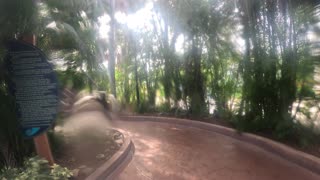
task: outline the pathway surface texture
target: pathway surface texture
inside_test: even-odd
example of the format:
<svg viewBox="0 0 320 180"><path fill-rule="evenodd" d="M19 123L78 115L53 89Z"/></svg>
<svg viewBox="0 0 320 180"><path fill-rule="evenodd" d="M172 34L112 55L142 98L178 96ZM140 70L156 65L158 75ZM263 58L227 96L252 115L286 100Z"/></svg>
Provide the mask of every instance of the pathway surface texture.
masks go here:
<svg viewBox="0 0 320 180"><path fill-rule="evenodd" d="M165 123L140 121L123 121L118 118L114 118L110 121L107 117L108 114L102 112L103 108L97 102L91 102L82 104L77 113L77 123L70 122L73 128L77 128L75 124L86 122L88 126L98 127L103 128L112 126L120 129L130 136L135 146L135 153L132 160L126 168L122 171L117 180L180 180L184 179L189 180L291 180L320 180L319 176L311 172L260 148L217 133L207 131L196 128Z"/></svg>
<svg viewBox="0 0 320 180"><path fill-rule="evenodd" d="M201 130L200 129L163 123L151 122L135 122L116 120L112 122L116 127L125 131L132 139L135 146L135 153L133 159L121 174L119 175L118 180L179 180L183 179L198 180L275 180L320 180L319 176L309 171L253 145L245 143L217 133Z"/></svg>

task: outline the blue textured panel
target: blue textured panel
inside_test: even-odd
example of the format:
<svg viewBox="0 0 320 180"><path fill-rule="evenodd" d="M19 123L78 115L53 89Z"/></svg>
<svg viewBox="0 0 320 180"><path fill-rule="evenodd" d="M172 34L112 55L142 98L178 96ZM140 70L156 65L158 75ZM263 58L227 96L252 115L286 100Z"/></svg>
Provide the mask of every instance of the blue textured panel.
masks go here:
<svg viewBox="0 0 320 180"><path fill-rule="evenodd" d="M15 97L16 103L16 110L17 116L20 122L21 128L25 137L34 137L46 131L51 125L56 118L58 102L58 86L57 77L51 66L48 62L46 57L42 51L31 44L21 41L10 41L7 46L6 66L8 70L10 79L8 83L10 91Z"/></svg>

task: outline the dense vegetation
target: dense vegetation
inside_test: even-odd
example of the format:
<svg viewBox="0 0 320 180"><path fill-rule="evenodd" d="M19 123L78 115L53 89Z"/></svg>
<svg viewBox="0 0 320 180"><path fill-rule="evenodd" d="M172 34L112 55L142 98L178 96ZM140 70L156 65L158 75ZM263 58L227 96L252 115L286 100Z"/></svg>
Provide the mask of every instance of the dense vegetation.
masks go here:
<svg viewBox="0 0 320 180"><path fill-rule="evenodd" d="M8 167L0 170L0 178L3 180L15 179L22 180L27 180L31 178L34 179L42 179L53 180L64 179L68 179L72 177L72 173L68 169L55 164L51 167L50 166L47 161L36 156L37 157L32 157L26 160L25 160L23 168L18 168Z"/></svg>
<svg viewBox="0 0 320 180"><path fill-rule="evenodd" d="M182 113L195 117L207 116L212 114L229 122L240 130L268 133L277 138L298 140L304 145L315 140L313 131L306 130L296 119L301 113L310 119L307 103L311 100L317 103L317 94L314 90L316 71L319 59L317 37L319 33L319 6L316 1L280 0L163 0L151 1L112 0L108 1L94 0L48 0L44 1L20 0L0 0L0 22L1 26L0 41L32 34L36 34L38 46L45 51L55 65L61 84L61 88L80 90L86 89L91 92L95 90L106 91L114 95L122 104L124 109L132 109L138 112L153 112L160 111ZM21 138L15 138L18 131L14 123L13 102L7 90L5 70L1 68L0 81L0 118L0 147L17 148L13 144L23 144ZM32 149L21 147L20 151L13 151L16 157L21 157L18 153L28 154ZM6 166L4 152L1 148L0 159ZM0 56L3 57L5 50L2 43L0 49ZM17 161L22 163L23 159Z"/></svg>

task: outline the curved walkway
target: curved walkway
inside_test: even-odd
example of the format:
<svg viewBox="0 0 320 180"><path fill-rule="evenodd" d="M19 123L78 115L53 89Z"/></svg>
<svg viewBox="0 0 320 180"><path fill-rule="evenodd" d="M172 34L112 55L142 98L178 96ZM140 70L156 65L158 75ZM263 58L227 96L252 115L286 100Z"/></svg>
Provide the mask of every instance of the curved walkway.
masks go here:
<svg viewBox="0 0 320 180"><path fill-rule="evenodd" d="M274 180L279 179L302 180L313 180L320 179L319 176L309 171L261 149L253 145L241 142L226 136L216 133L188 127L156 122L140 122L120 121L114 121L115 126L125 131L132 139L136 149L133 159L125 170L119 175L118 180L178 180L182 179L207 180L207 179L214 180Z"/></svg>

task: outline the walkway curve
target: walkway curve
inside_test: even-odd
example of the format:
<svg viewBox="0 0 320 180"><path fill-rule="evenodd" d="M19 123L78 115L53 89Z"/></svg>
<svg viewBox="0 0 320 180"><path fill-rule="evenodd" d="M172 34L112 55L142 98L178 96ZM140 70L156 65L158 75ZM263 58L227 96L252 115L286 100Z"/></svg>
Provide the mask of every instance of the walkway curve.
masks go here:
<svg viewBox="0 0 320 180"><path fill-rule="evenodd" d="M165 123L142 121L120 121L114 121L116 127L125 130L131 138L135 146L135 154L132 161L124 171L119 175L118 180L165 180L169 179L176 180L185 179L204 180L208 179L231 180L235 179L240 180L267 180L271 179L312 180L320 179L320 176L260 148L256 146L213 132L202 130L196 128Z"/></svg>

